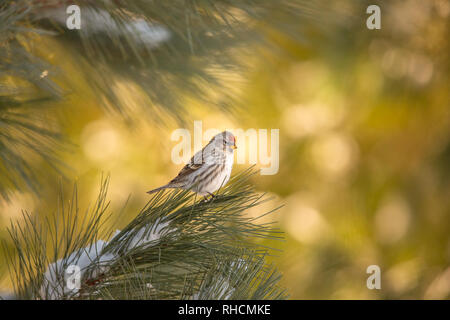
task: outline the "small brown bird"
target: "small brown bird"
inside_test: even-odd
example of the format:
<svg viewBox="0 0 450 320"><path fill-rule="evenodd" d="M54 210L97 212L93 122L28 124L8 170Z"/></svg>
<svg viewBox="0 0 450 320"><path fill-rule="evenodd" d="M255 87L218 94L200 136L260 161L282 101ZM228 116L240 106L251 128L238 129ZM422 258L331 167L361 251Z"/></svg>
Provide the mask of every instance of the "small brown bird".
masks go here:
<svg viewBox="0 0 450 320"><path fill-rule="evenodd" d="M214 196L213 193L228 182L231 174L234 160L234 151L236 148L236 139L234 135L227 131L215 135L208 144L201 150L196 153L191 159L189 163L185 165L175 178L165 185L147 192L151 194L163 189L174 188L179 188L193 191L203 196L211 195Z"/></svg>

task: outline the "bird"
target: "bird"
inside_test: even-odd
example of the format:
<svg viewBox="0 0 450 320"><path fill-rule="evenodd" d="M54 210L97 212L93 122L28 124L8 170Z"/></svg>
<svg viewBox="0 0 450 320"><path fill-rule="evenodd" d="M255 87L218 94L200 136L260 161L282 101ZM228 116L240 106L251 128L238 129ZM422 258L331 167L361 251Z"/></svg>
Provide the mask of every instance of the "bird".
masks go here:
<svg viewBox="0 0 450 320"><path fill-rule="evenodd" d="M226 184L230 178L234 161L234 150L237 149L236 142L236 138L230 131L223 131L213 137L205 147L194 155L190 160L180 171L177 176L168 183L160 187L148 191L147 193L152 194L164 189L176 188L192 191L204 197L210 196L215 197L214 192Z"/></svg>

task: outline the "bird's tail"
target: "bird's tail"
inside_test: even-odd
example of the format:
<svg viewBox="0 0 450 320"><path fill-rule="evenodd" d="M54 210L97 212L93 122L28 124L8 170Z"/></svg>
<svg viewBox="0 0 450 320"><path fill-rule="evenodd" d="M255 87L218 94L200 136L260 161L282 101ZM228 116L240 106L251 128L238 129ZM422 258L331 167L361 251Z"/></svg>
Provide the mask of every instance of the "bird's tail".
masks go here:
<svg viewBox="0 0 450 320"><path fill-rule="evenodd" d="M149 191L147 191L148 194L152 194L164 189L174 188L175 187L170 184L166 184L166 185L153 189Z"/></svg>
<svg viewBox="0 0 450 320"><path fill-rule="evenodd" d="M153 189L149 191L146 192L149 194L151 194L155 193L159 191L168 188L165 186L161 186L163 187L160 187Z"/></svg>

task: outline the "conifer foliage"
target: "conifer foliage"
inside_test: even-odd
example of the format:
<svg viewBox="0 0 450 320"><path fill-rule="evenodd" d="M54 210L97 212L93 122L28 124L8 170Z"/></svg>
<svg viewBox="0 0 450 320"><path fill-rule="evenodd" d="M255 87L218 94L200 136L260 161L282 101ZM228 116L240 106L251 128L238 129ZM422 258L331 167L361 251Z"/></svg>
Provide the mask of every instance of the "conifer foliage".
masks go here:
<svg viewBox="0 0 450 320"><path fill-rule="evenodd" d="M113 215L108 209L107 193L108 179L104 179L97 201L85 219L81 219L81 210L77 205L77 189L73 194L72 201L68 204L63 203L62 198L58 208L56 221L40 221L38 216L24 212L24 221L9 226L9 232L14 242L14 251L9 252L9 266L15 280L15 290L18 298L31 299L278 299L287 297L285 291L279 286L280 274L264 260L273 250L257 244L259 238L281 239L281 233L270 223L257 223L260 217L273 212L262 212L258 218L247 217L243 212L268 200L254 192L248 182L252 171L248 170L239 174L212 199L198 199L194 193L183 191L159 192L123 230L104 230L104 221Z"/></svg>

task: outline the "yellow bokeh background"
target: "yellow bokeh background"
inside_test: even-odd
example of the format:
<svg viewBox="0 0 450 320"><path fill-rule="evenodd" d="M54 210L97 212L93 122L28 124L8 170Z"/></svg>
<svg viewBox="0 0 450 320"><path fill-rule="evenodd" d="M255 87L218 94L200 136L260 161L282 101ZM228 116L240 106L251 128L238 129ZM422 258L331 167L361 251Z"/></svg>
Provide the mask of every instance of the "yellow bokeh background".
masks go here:
<svg viewBox="0 0 450 320"><path fill-rule="evenodd" d="M185 100L187 116L183 125L162 113L163 120L156 120L142 109L151 104L137 86L123 79L110 82L115 92L135 114L132 125L125 123L119 115L107 111L99 105L97 92L83 80L77 61L54 39L44 36L35 40L40 54L62 70L66 76L60 83L71 88L70 94L61 101L53 102L53 116L74 145L60 154L67 165L63 187L69 197L73 181L78 183L80 207L84 208L95 200L103 174L111 177L108 195L111 202L110 212L117 212L129 201L116 227L121 228L134 217L150 198L146 191L166 183L183 167L172 163L171 150L178 143L170 140L172 131L183 127L193 132L194 121L201 120L204 129L280 129L279 170L276 175L256 175L251 179L257 190L273 196L273 200L247 213L255 216L280 205L285 205L264 220L273 221L284 231L285 241L266 241L268 245L281 250L269 259L283 273L282 284L293 299L393 299L427 298L448 299L450 295L450 207L449 27L450 7L447 1L431 1L397 1L383 7L382 30L366 30L364 12L355 12L360 6L346 8L354 16L352 33L327 29L325 35L312 35L309 43L297 42L282 34L266 32L278 50L258 46L235 52L250 68L241 74L225 74L224 78L235 84L239 105L231 112L206 107L193 97ZM45 216L54 214L60 177L43 164L40 170L49 170L39 197L29 193L15 193L10 202L0 202L0 238L8 242L7 226L10 220L21 220L21 209ZM369 290L366 285L368 265L378 265L381 269L381 290ZM0 266L0 291L11 291L11 283L4 262ZM257 146L244 144L248 152L257 152ZM247 168L249 163L234 166L234 172Z"/></svg>

